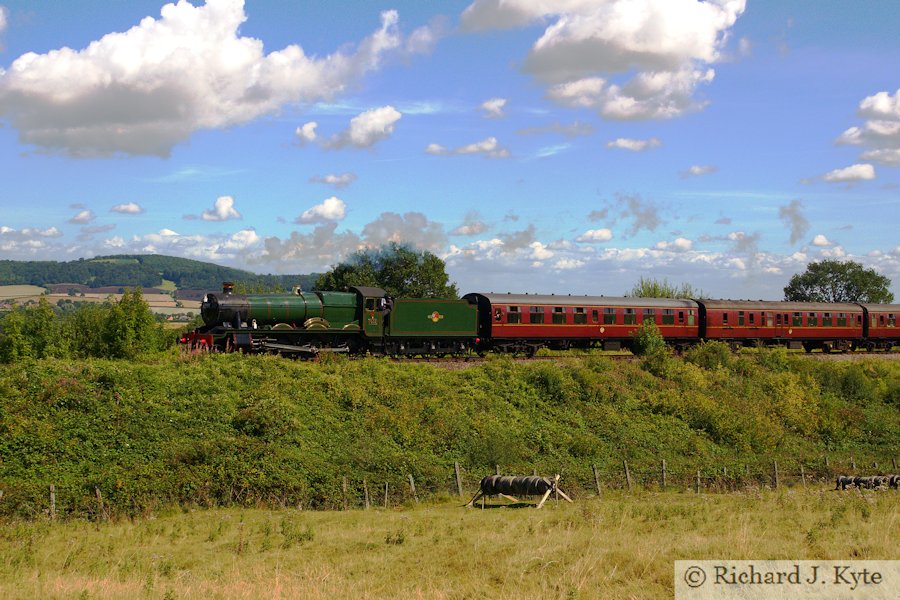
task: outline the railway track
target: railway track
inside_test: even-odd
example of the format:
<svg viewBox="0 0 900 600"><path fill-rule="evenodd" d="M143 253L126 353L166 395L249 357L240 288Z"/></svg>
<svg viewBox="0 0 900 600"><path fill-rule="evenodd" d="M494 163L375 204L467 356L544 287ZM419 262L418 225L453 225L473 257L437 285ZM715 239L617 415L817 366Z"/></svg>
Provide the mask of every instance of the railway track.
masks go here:
<svg viewBox="0 0 900 600"><path fill-rule="evenodd" d="M900 351L878 352L814 353L799 352L790 352L790 355L811 360L836 361L849 361L869 359L896 360L900 359ZM429 357L417 356L391 357L387 358L388 362L407 364L424 364L473 366L491 360L491 357L481 357L473 354L468 356ZM641 359L633 354L557 354L559 355L527 357L523 355L507 355L516 363L551 362L575 359L596 358L604 358L615 361L623 361L628 362Z"/></svg>

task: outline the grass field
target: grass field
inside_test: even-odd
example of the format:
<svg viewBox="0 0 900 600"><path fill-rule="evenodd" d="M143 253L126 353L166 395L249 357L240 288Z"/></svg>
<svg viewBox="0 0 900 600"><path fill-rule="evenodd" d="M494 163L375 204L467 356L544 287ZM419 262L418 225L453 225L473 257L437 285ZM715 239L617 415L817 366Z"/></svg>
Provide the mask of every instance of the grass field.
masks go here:
<svg viewBox="0 0 900 600"><path fill-rule="evenodd" d="M11 521L0 524L0 598L629 598L670 598L673 593L673 561L680 559L897 559L898 495L895 491L838 492L812 488L775 491L753 490L730 494L650 493L611 493L570 504L551 502L541 510L522 508L463 509L456 498L428 505L350 512L235 509L179 511L133 521L48 523Z"/></svg>
<svg viewBox="0 0 900 600"><path fill-rule="evenodd" d="M0 300L26 300L30 298L36 299L42 295L46 290L42 287L30 285L8 285L4 286L0 286Z"/></svg>

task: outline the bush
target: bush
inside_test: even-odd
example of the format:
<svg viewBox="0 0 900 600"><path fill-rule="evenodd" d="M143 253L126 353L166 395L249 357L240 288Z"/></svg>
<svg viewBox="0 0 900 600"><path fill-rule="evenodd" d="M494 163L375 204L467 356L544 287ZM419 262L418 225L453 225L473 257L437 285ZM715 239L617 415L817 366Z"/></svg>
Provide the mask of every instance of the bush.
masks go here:
<svg viewBox="0 0 900 600"><path fill-rule="evenodd" d="M711 370L720 367L729 368L733 360L733 356L729 345L723 342L715 341L705 341L700 344L689 349L684 356L685 360L705 369Z"/></svg>

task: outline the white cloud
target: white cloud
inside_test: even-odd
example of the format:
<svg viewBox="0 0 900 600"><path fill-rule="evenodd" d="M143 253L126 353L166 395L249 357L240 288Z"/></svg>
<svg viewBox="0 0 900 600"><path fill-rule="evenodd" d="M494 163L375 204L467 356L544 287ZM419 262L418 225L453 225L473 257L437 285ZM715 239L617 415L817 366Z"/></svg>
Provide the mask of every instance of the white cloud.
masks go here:
<svg viewBox="0 0 900 600"><path fill-rule="evenodd" d="M265 55L262 40L238 35L246 18L243 0L211 0L199 7L184 0L163 6L159 19L148 17L126 32L107 34L81 51L63 48L43 54L29 52L17 58L6 72L0 71L0 113L10 121L24 143L81 156L109 156L117 153L167 156L173 147L196 131L239 125L275 112L285 105L330 100L356 83L368 72L379 69L387 53L403 48L396 11L382 12L380 28L358 44L321 57L308 55L296 43Z"/></svg>
<svg viewBox="0 0 900 600"><path fill-rule="evenodd" d="M308 122L299 127L295 130L295 134L301 145L308 143L315 142L317 138L316 129L318 127L318 123L314 121Z"/></svg>
<svg viewBox="0 0 900 600"><path fill-rule="evenodd" d="M865 146L869 148L861 155L861 159L889 166L900 166L900 88L892 95L883 91L863 99L859 105L858 114L867 121L860 127L854 126L843 132L837 140L837 144L844 144Z"/></svg>
<svg viewBox="0 0 900 600"><path fill-rule="evenodd" d="M577 242L590 243L605 242L611 240L613 236L612 231L607 228L601 228L603 229L588 230L576 239Z"/></svg>
<svg viewBox="0 0 900 600"><path fill-rule="evenodd" d="M336 222L344 219L346 212L346 203L334 196L333 196L303 212L294 222L298 224L307 224Z"/></svg>
<svg viewBox="0 0 900 600"><path fill-rule="evenodd" d="M834 245L826 236L822 234L817 234L813 239L811 243L813 246L822 247L828 247Z"/></svg>
<svg viewBox="0 0 900 600"><path fill-rule="evenodd" d="M82 210L66 222L73 224L85 224L90 222L94 220L97 216L90 210Z"/></svg>
<svg viewBox="0 0 900 600"><path fill-rule="evenodd" d="M140 205L134 202L131 202L114 205L109 211L124 214L129 214L134 215L141 214L145 211Z"/></svg>
<svg viewBox="0 0 900 600"><path fill-rule="evenodd" d="M869 164L855 164L848 167L833 170L823 175L822 179L827 182L836 183L853 183L862 181L875 179L876 174L873 165Z"/></svg>
<svg viewBox="0 0 900 600"><path fill-rule="evenodd" d="M492 98L482 103L481 108L484 111L487 118L500 118L504 116L504 109L508 101L506 98Z"/></svg>
<svg viewBox="0 0 900 600"><path fill-rule="evenodd" d="M635 152L641 152L661 145L661 141L655 137L645 140L641 140L626 138L619 138L613 141L607 142L607 148L615 148L629 150Z"/></svg>
<svg viewBox="0 0 900 600"><path fill-rule="evenodd" d="M454 236L467 236L478 235L487 230L487 226L480 218L477 212L470 212L465 216L463 224L452 230L449 235Z"/></svg>
<svg viewBox="0 0 900 600"><path fill-rule="evenodd" d="M342 174L330 174L323 176L317 176L311 177L309 181L313 183L321 183L332 186L339 189L347 186L354 182L358 177L352 172L347 172Z"/></svg>
<svg viewBox="0 0 900 600"><path fill-rule="evenodd" d="M711 165L693 165L680 174L682 178L703 176L714 173L718 171L718 167Z"/></svg>
<svg viewBox="0 0 900 600"><path fill-rule="evenodd" d="M547 96L569 106L596 109L608 119L672 118L703 107L706 103L693 98L697 86L712 81L715 74L710 65L720 61L731 28L745 9L745 0L719 0L711 3L692 0L560 0L555 2L528 0L476 0L462 13L463 30L476 31L522 27L534 24L547 24L542 36L534 42L522 68L541 81L553 84Z"/></svg>
<svg viewBox="0 0 900 600"><path fill-rule="evenodd" d="M349 128L322 145L329 148L341 148L349 145L358 148L368 148L379 142L389 138L393 133L397 122L402 118L402 114L392 106L386 106L368 110L351 119Z"/></svg>
<svg viewBox="0 0 900 600"><path fill-rule="evenodd" d="M494 137L489 137L484 140L453 149L449 149L439 144L433 143L427 146L425 152L429 154L441 156L450 155L457 155L480 154L487 158L507 158L511 155L505 147L500 146L498 140Z"/></svg>
<svg viewBox="0 0 900 600"><path fill-rule="evenodd" d="M199 218L204 221L214 221L218 222L242 218L241 214L234 208L234 199L230 196L222 196L217 198L212 209L203 211ZM196 220L198 217L194 215L185 215L184 219L191 220Z"/></svg>
<svg viewBox="0 0 900 600"><path fill-rule="evenodd" d="M222 245L222 249L231 250L242 251L257 245L261 240L261 239L253 228L238 231L234 234L226 241Z"/></svg>
<svg viewBox="0 0 900 600"><path fill-rule="evenodd" d="M692 250L693 246L693 241L682 237L678 237L673 242L661 241L655 245L655 249L672 252L686 252Z"/></svg>

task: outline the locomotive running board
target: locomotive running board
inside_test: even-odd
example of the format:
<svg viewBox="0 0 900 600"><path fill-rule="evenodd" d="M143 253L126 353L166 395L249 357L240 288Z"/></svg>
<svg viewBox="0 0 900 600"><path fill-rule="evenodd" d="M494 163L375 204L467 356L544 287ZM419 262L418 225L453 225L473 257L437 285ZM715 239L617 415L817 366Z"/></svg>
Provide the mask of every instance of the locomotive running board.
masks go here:
<svg viewBox="0 0 900 600"><path fill-rule="evenodd" d="M284 352L289 352L313 355L323 352L340 353L348 353L350 349L346 347L328 348L321 348L310 345L299 346L286 344L273 343L263 342L261 345L264 350L274 350Z"/></svg>

